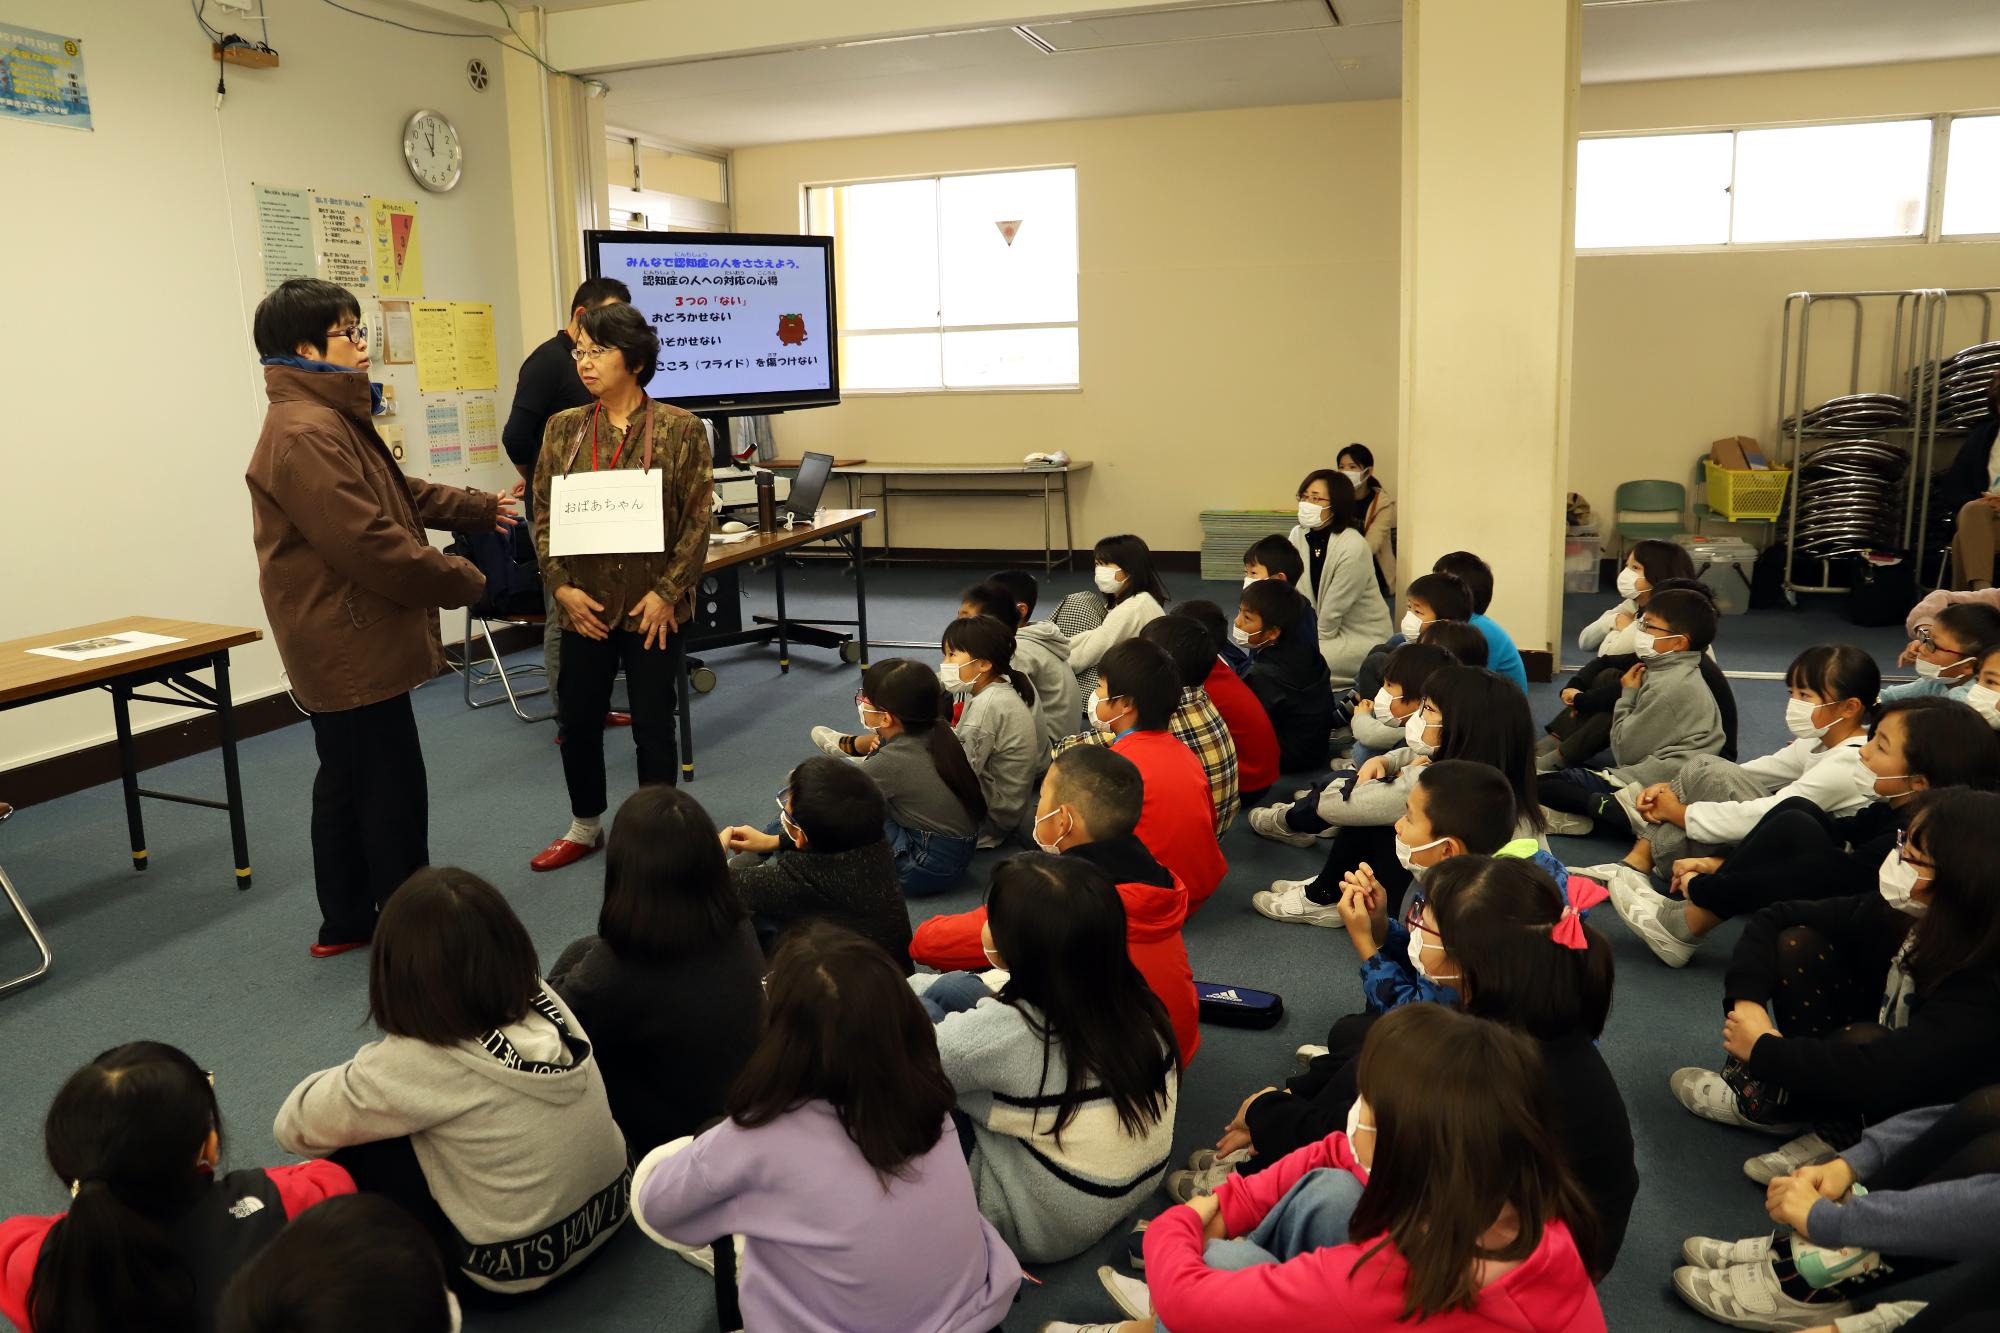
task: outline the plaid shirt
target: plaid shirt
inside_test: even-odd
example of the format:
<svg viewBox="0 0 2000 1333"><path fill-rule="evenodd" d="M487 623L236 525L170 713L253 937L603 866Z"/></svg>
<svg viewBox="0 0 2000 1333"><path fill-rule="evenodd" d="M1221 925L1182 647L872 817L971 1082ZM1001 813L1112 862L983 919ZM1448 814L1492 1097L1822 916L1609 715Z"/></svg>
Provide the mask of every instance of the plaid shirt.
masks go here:
<svg viewBox="0 0 2000 1333"><path fill-rule="evenodd" d="M1216 836L1220 839L1240 809L1237 750L1223 720L1201 687L1184 687L1180 702L1169 720L1167 730L1189 748L1201 762L1210 786ZM1112 737L1095 728L1088 732L1067 737L1054 747L1051 755L1058 755L1079 744L1109 745Z"/></svg>

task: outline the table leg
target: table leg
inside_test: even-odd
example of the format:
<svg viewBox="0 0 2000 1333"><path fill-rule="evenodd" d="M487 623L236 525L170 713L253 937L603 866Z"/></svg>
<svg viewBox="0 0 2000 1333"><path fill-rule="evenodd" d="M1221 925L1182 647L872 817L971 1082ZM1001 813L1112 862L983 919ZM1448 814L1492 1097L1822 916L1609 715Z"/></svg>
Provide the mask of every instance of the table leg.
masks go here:
<svg viewBox="0 0 2000 1333"><path fill-rule="evenodd" d="M864 672L870 665L870 658L866 616L862 529L858 524L852 531L852 548L857 610L857 643L859 650L859 666Z"/></svg>
<svg viewBox="0 0 2000 1333"><path fill-rule="evenodd" d="M1046 473L1043 478L1043 500L1045 552L1045 574L1052 572L1051 492L1052 476Z"/></svg>
<svg viewBox="0 0 2000 1333"><path fill-rule="evenodd" d="M218 726L225 780L225 788L234 856L234 868L237 886L242 891L252 886L252 872L247 847L247 834L237 749L237 738L229 670L229 652L225 649L214 656L212 663L215 683Z"/></svg>
<svg viewBox="0 0 2000 1333"><path fill-rule="evenodd" d="M1065 522L1065 570L1074 569L1074 554L1075 546L1071 524L1070 485L1070 473L1064 468L1062 476L1062 497Z"/></svg>
<svg viewBox="0 0 2000 1333"><path fill-rule="evenodd" d="M113 700L118 750L132 859L135 870L143 871L149 867L139 796L137 759L130 718L130 688L122 682L114 682L109 687Z"/></svg>
<svg viewBox="0 0 2000 1333"><path fill-rule="evenodd" d="M890 498L892 478L885 474L879 478L883 549L883 559L888 560L892 554L892 542L890 532Z"/></svg>
<svg viewBox="0 0 2000 1333"><path fill-rule="evenodd" d="M776 606L776 627L781 673L788 674L789 668L788 633L784 576L784 554L780 551L772 560L775 586Z"/></svg>
<svg viewBox="0 0 2000 1333"><path fill-rule="evenodd" d="M676 684L676 706L679 717L679 745L683 780L692 780L694 773L694 751L692 735L691 698L685 643L685 630L670 635L673 659L671 666Z"/></svg>

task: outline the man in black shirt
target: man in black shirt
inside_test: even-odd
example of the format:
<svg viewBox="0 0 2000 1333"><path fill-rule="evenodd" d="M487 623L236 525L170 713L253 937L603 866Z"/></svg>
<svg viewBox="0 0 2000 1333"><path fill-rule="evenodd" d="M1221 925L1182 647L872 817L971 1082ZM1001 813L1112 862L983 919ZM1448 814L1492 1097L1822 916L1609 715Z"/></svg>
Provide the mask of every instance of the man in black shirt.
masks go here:
<svg viewBox="0 0 2000 1333"><path fill-rule="evenodd" d="M527 528L532 529L533 474L548 419L562 411L595 401L578 376L573 354L581 316L584 310L615 302L630 302L629 287L614 278L591 278L582 283L573 295L568 324L530 353L521 366L512 407L502 432L503 446L527 485ZM550 706L555 708L560 636L552 606L545 604L547 619L544 642L544 657Z"/></svg>

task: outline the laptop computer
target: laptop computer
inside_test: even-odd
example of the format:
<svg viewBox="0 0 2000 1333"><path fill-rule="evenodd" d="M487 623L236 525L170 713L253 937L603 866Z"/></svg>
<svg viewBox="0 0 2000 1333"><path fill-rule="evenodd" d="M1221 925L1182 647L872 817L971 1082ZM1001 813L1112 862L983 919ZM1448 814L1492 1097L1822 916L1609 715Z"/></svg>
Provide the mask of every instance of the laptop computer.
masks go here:
<svg viewBox="0 0 2000 1333"><path fill-rule="evenodd" d="M791 482L788 495L782 506L784 512L791 519L811 522L820 505L822 495L830 476L834 460L831 454L806 452L802 456L800 466Z"/></svg>

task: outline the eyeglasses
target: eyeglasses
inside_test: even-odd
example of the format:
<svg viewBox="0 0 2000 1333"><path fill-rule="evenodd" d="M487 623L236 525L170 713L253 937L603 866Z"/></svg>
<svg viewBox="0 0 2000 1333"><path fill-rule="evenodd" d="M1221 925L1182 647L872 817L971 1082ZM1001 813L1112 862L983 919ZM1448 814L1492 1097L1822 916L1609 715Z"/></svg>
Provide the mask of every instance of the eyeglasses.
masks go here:
<svg viewBox="0 0 2000 1333"><path fill-rule="evenodd" d="M1413 896L1405 912L1404 924L1413 934L1420 931L1434 935L1438 933L1427 924L1427 903L1424 895L1418 894Z"/></svg>
<svg viewBox="0 0 2000 1333"><path fill-rule="evenodd" d="M577 347L572 350L572 358L577 363L594 362L609 355L616 349L603 347L593 347L589 348Z"/></svg>
<svg viewBox="0 0 2000 1333"><path fill-rule="evenodd" d="M345 338L355 346L365 346L368 341L368 333L365 325L358 324L334 330L328 336Z"/></svg>

